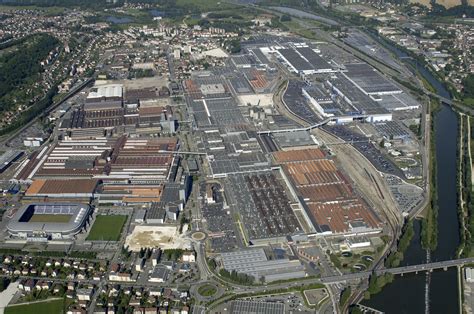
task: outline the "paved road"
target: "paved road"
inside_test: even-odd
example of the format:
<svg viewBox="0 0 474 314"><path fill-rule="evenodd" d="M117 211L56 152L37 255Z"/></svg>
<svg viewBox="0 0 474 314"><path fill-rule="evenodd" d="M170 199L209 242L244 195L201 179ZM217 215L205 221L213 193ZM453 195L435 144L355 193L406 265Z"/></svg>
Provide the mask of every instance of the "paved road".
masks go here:
<svg viewBox="0 0 474 314"><path fill-rule="evenodd" d="M452 260L445 261L414 265L407 266L394 268L384 269L380 269L375 271L376 275L381 275L386 273L397 274L403 274L434 270L447 268L455 266L460 266L474 262L474 258L466 258L462 259ZM328 277L321 278L321 282L326 283L332 283L345 281L350 280L362 279L370 277L373 273L369 271L336 276Z"/></svg>
<svg viewBox="0 0 474 314"><path fill-rule="evenodd" d="M318 128L332 121L347 117L347 115L343 115L345 116L335 116L329 117L315 124L305 127L289 129L288 129L266 130L257 132L258 134L262 134L283 133L291 132L304 131L309 131L313 129ZM363 114L360 114L356 115L352 115L350 116L354 119L368 118L368 115Z"/></svg>
<svg viewBox="0 0 474 314"><path fill-rule="evenodd" d="M19 280L15 282L10 284L5 290L0 293L0 314L4 313L5 306L6 308L7 306L16 293L18 289Z"/></svg>

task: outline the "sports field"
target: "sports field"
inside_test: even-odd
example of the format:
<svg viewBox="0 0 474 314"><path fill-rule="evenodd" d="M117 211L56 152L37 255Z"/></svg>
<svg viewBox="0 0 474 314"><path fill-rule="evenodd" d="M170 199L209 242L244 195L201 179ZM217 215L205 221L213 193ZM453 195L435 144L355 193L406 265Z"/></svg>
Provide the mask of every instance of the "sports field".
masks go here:
<svg viewBox="0 0 474 314"><path fill-rule="evenodd" d="M73 215L63 214L35 214L30 218L29 222L33 222L58 223L66 223L70 221L72 216Z"/></svg>
<svg viewBox="0 0 474 314"><path fill-rule="evenodd" d="M98 215L92 227L86 240L95 241L118 241L120 238L121 232L128 216L122 215L109 215L111 216L103 215Z"/></svg>
<svg viewBox="0 0 474 314"><path fill-rule="evenodd" d="M60 314L64 313L64 300L60 299L56 299L56 300L37 302L32 303L23 305L14 306L10 306L6 307L4 313L7 314L36 314L41 313L56 314Z"/></svg>

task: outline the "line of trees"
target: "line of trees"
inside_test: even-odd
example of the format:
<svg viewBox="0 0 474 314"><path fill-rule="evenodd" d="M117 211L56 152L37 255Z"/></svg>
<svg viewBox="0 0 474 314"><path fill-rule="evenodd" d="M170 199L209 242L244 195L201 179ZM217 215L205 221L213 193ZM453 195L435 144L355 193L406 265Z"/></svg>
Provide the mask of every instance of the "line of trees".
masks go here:
<svg viewBox="0 0 474 314"><path fill-rule="evenodd" d="M184 252L182 249L167 249L163 251L163 255L165 256L167 260L171 260L176 261L181 258Z"/></svg>
<svg viewBox="0 0 474 314"><path fill-rule="evenodd" d="M371 275L369 279L369 286L367 290L364 294L364 299L369 299L371 295L373 295L379 293L385 285L392 282L394 277L394 275L390 273L386 273L386 274L378 276L374 274Z"/></svg>
<svg viewBox="0 0 474 314"><path fill-rule="evenodd" d="M437 176L436 146L435 143L435 128L434 123L435 119L434 115L440 107L439 100L432 98L431 101L432 106L431 111L431 127L430 148L430 202L428 206L426 216L422 221L421 242L423 248L432 251L436 250L437 244L437 239L438 227L437 228L438 209Z"/></svg>
<svg viewBox="0 0 474 314"><path fill-rule="evenodd" d="M431 6L432 8L428 15L435 17L438 16L452 16L461 17L466 14L466 17L470 18L474 17L474 6L468 5L467 0L462 0L462 4L449 8L447 8L440 4L436 3L436 1L435 0L431 0Z"/></svg>
<svg viewBox="0 0 474 314"><path fill-rule="evenodd" d="M67 253L63 251L25 251L20 249L4 248L0 248L0 254L23 255L29 255L41 257L53 257L66 258L64 257L74 258L95 259L97 255L97 252L85 251L72 251Z"/></svg>
<svg viewBox="0 0 474 314"><path fill-rule="evenodd" d="M102 8L117 7L122 6L124 2L123 0L114 1L98 0L100 1L94 0L0 0L0 4L4 5L15 6L27 6L50 7L56 6L61 7L78 7L96 9Z"/></svg>
<svg viewBox="0 0 474 314"><path fill-rule="evenodd" d="M466 98L474 98L474 74L468 74L464 80L463 81L463 97Z"/></svg>
<svg viewBox="0 0 474 314"><path fill-rule="evenodd" d="M464 132L464 136L462 136L462 151L458 150L460 162L458 165L458 174L457 183L462 188L458 189L460 195L458 195L458 213L460 224L460 244L458 248L458 256L467 257L471 255L472 247L472 234L474 234L474 201L471 178L472 174L471 175L472 168L469 156L469 150L471 149L469 145L469 139L466 131ZM470 117L462 114L459 122L462 126L464 131L468 128L468 120ZM473 136L474 126L471 126L471 139ZM464 202L463 204L460 203L461 197ZM457 145L461 145L460 141Z"/></svg>
<svg viewBox="0 0 474 314"><path fill-rule="evenodd" d="M340 297L339 304L341 308L346 304L349 299L349 298L351 295L351 287L348 287L342 291Z"/></svg>
<svg viewBox="0 0 474 314"><path fill-rule="evenodd" d="M402 231L402 234L398 242L397 251L390 253L385 262L386 267L398 267L403 260L405 252L408 248L414 235L413 223L412 219L405 224Z"/></svg>
<svg viewBox="0 0 474 314"><path fill-rule="evenodd" d="M227 278L236 283L246 285L250 285L254 283L254 277L252 276L246 275L248 274L239 273L234 270L230 272L229 271L225 269L220 269L219 274L223 277Z"/></svg>

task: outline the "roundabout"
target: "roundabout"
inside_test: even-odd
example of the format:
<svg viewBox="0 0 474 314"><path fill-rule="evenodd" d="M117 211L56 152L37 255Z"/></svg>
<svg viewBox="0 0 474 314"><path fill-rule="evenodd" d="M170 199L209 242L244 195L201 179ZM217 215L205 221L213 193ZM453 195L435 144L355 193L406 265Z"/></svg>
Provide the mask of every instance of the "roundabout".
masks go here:
<svg viewBox="0 0 474 314"><path fill-rule="evenodd" d="M223 292L224 292L222 288L217 284L213 282L207 281L208 282L203 282L192 287L191 286L191 291L194 296L198 301L202 302L206 302L214 300L222 296Z"/></svg>
<svg viewBox="0 0 474 314"><path fill-rule="evenodd" d="M204 232L198 231L196 232L194 232L191 236L193 240L198 241L203 241L207 236Z"/></svg>
<svg viewBox="0 0 474 314"><path fill-rule="evenodd" d="M204 297L210 297L214 296L217 292L217 287L213 286L215 285L207 284L202 284L197 290L198 294Z"/></svg>

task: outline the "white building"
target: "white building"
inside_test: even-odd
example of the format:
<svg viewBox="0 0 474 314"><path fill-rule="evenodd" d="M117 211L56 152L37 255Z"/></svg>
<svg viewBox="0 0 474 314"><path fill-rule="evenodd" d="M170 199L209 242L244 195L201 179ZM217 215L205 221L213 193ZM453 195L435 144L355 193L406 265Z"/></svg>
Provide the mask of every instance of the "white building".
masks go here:
<svg viewBox="0 0 474 314"><path fill-rule="evenodd" d="M92 88L87 97L89 99L107 97L105 98L114 97L118 97L122 98L123 94L123 85L121 84L105 84L103 85L96 85Z"/></svg>
<svg viewBox="0 0 474 314"><path fill-rule="evenodd" d="M369 239L366 237L350 237L352 238L347 238L346 241L348 246L351 250L354 249L369 247L370 247L371 243Z"/></svg>
<svg viewBox="0 0 474 314"><path fill-rule="evenodd" d="M196 259L195 252L189 251L188 252L184 252L182 256L182 261L185 262L192 263L196 262Z"/></svg>
<svg viewBox="0 0 474 314"><path fill-rule="evenodd" d="M465 278L468 283L473 283L474 281L474 268L466 267L465 270Z"/></svg>

